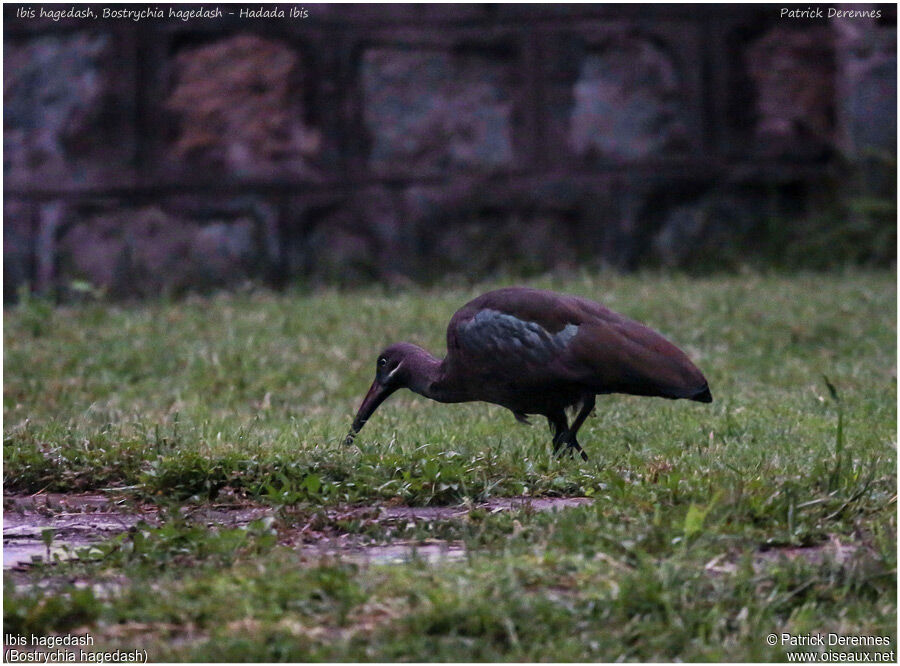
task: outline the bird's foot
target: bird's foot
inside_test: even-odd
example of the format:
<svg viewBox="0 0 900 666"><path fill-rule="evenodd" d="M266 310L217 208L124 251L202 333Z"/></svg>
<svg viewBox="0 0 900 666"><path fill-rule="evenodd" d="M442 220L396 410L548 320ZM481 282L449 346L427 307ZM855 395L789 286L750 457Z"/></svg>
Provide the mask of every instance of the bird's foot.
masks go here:
<svg viewBox="0 0 900 666"><path fill-rule="evenodd" d="M574 437L567 437L563 436L554 441L554 455L559 455L559 457L566 454L573 458L576 450L584 461L588 461L588 456ZM560 450L563 444L566 446Z"/></svg>
<svg viewBox="0 0 900 666"><path fill-rule="evenodd" d="M587 454L577 442L568 443L564 451L566 453L573 459L576 451L578 451L581 457L585 461L589 460Z"/></svg>

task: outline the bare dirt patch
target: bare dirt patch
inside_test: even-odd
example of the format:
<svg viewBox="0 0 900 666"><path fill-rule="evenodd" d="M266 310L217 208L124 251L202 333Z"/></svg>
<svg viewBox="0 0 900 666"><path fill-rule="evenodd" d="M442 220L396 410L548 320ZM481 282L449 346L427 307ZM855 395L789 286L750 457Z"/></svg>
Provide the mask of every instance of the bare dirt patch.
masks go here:
<svg viewBox="0 0 900 666"><path fill-rule="evenodd" d="M867 549L860 544L843 542L834 535L829 540L819 544L804 547L784 546L767 547L761 548L753 554L752 564L755 571L760 571L777 565L781 563L801 560L813 565L821 565L829 561L842 565L863 554ZM705 565L705 570L713 576L734 573L739 567L737 557L730 553L722 553L711 560Z"/></svg>

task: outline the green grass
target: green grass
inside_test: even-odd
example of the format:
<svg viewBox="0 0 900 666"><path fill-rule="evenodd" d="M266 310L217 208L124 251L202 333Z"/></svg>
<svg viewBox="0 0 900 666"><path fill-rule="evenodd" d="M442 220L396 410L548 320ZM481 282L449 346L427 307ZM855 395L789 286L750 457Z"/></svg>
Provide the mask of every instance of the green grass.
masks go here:
<svg viewBox="0 0 900 666"><path fill-rule="evenodd" d="M369 531L378 540L432 536L465 541L469 554L463 563L360 567L335 560L302 567L294 551L276 544L267 526L205 531L173 517L160 528L128 534L75 562L38 569L32 576L53 583L52 596L9 578L4 595L6 630L45 632L88 626L108 645L146 646L152 659L237 660L753 660L784 659L784 651L764 644L766 634L785 631L896 635L896 276L890 272L715 277L586 275L535 280L530 284L590 296L661 331L689 353L710 380L713 405L620 396L602 397L579 438L592 460L553 459L545 423L523 428L503 409L482 404L440 405L401 391L383 405L350 448L341 442L372 378L377 352L392 341L409 340L442 355L446 322L459 305L497 284L396 292L251 293L128 306L97 303L54 309L31 299L6 313L4 332L4 482L7 493L127 488L136 497L170 506L241 494L279 507L276 534L323 505L392 500L414 505L451 504L499 496L588 495L595 503L560 514L470 514L463 519ZM760 550L782 546L815 547L834 540L855 546L847 560L761 557ZM64 581L110 582L100 592Z"/></svg>

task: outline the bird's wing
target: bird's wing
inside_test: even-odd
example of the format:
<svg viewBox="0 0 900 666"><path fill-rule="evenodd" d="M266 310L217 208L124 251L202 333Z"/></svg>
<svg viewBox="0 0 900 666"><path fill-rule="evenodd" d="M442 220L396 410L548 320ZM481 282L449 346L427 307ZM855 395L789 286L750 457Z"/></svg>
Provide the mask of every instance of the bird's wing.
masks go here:
<svg viewBox="0 0 900 666"><path fill-rule="evenodd" d="M619 323L591 322L583 324L569 346L566 362L579 381L595 388L600 392L616 392L667 397L691 397L706 386L706 380L684 353L658 333L632 320L624 319Z"/></svg>
<svg viewBox="0 0 900 666"><path fill-rule="evenodd" d="M467 375L508 382L520 386L546 386L572 380L563 360L569 356L568 349L577 333L583 318L578 311L578 300L549 292L525 288L507 288L484 294L467 304L454 315L448 327L448 357L464 365Z"/></svg>
<svg viewBox="0 0 900 666"><path fill-rule="evenodd" d="M674 397L689 397L706 385L704 377L679 349L653 330L589 300L530 289L511 288L484 295L459 312L452 323L453 335L448 335L448 345L455 344L471 364L476 363L480 371L523 383L538 385L557 382L579 383L600 393L617 392Z"/></svg>
<svg viewBox="0 0 900 666"><path fill-rule="evenodd" d="M475 357L492 366L500 365L506 368L521 366L529 367L549 365L565 352L567 345L577 333L578 327L570 323L557 332L549 332L540 322L523 320L514 315L493 309L482 309L456 327L460 348L471 357Z"/></svg>

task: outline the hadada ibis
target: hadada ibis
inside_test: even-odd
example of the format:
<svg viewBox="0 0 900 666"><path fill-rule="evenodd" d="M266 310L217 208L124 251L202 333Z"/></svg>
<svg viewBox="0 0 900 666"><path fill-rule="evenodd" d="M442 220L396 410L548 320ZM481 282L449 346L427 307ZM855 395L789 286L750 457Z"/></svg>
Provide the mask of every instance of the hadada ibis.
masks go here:
<svg viewBox="0 0 900 666"><path fill-rule="evenodd" d="M552 428L554 451L579 452L586 461L588 457L577 441L577 432L594 407L596 394L618 393L711 403L712 396L705 377L682 351L653 330L588 299L525 287L509 287L485 293L461 307L451 319L447 331L447 356L441 361L419 346L403 342L386 347L377 358L375 379L361 405L345 442L349 444L382 402L399 388L407 388L423 396L444 403L480 401L501 405L512 411L518 421L527 422L527 415L545 416ZM570 425L565 411L574 409L575 418Z"/></svg>

